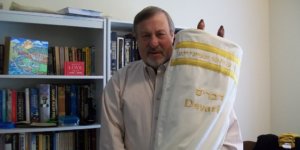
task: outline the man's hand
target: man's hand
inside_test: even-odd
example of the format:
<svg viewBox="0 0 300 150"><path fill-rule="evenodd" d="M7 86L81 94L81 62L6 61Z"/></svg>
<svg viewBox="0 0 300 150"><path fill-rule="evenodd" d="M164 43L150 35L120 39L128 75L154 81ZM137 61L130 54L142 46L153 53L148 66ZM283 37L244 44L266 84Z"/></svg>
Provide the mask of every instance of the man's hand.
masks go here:
<svg viewBox="0 0 300 150"><path fill-rule="evenodd" d="M221 25L217 33L218 36L223 37L224 37L224 32L225 34L224 27ZM197 29L204 30L205 28L205 24L203 20L202 18L198 24Z"/></svg>

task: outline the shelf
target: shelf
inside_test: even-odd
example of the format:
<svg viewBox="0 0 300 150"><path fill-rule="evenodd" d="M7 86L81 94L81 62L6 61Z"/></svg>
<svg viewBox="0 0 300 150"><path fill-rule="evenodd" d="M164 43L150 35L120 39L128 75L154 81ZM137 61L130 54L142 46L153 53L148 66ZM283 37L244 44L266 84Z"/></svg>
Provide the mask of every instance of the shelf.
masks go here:
<svg viewBox="0 0 300 150"><path fill-rule="evenodd" d="M110 22L111 30L119 30L128 32L132 32L132 28L133 26L132 22L128 21L123 21L111 19L109 20Z"/></svg>
<svg viewBox="0 0 300 150"><path fill-rule="evenodd" d="M0 75L0 79L65 79L63 80L68 79L79 79L86 80L103 79L103 76L73 76L57 75Z"/></svg>
<svg viewBox="0 0 300 150"><path fill-rule="evenodd" d="M94 125L78 126L72 126L56 127L39 128L21 128L5 129L0 129L0 134L16 133L20 133L35 132L50 132L61 131L78 130L95 129L97 129L101 127L101 125L99 124L92 124Z"/></svg>
<svg viewBox="0 0 300 150"><path fill-rule="evenodd" d="M0 20L4 22L9 22L30 23L36 24L55 25L65 26L82 27L102 29L104 28L104 19L98 18L81 17L77 16L71 16L55 14L40 13L32 12L14 11L4 10L0 10Z"/></svg>

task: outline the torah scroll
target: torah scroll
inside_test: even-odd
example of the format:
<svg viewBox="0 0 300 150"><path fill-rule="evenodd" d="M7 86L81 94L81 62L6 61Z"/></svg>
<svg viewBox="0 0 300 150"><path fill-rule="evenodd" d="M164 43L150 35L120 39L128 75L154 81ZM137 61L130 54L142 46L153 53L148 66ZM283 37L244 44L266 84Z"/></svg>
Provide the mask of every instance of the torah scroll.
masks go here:
<svg viewBox="0 0 300 150"><path fill-rule="evenodd" d="M173 53L167 68L164 80L163 89L155 137L155 142L154 146L156 150L171 150L175 149L190 150L214 150L219 149L223 142L229 127L229 116L235 100L240 68L242 53L240 46L226 39L213 35L201 30L193 29L188 29L180 31L176 34Z"/></svg>

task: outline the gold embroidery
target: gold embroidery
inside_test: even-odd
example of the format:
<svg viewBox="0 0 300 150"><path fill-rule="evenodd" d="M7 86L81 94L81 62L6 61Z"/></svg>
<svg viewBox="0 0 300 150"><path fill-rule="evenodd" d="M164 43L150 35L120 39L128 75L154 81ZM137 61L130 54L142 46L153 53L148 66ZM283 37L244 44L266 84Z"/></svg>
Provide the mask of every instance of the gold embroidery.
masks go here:
<svg viewBox="0 0 300 150"><path fill-rule="evenodd" d="M188 58L175 58L177 59L172 59L170 64L171 66L182 65L189 65L196 66L208 69L216 72L221 73L232 78L235 82L235 83L239 82L237 81L237 77L234 72L230 70L215 64L207 62L200 60Z"/></svg>
<svg viewBox="0 0 300 150"><path fill-rule="evenodd" d="M226 50L221 49L204 43L189 41L183 41L178 43L177 43L175 48L194 48L206 51L220 55L238 64L239 66L240 62L240 59L234 55L235 54L229 52Z"/></svg>
<svg viewBox="0 0 300 150"><path fill-rule="evenodd" d="M200 103L194 102L193 100L189 99L185 99L184 107L196 109L196 110L204 112L214 112L218 113L220 110L220 105L212 106L205 105Z"/></svg>
<svg viewBox="0 0 300 150"><path fill-rule="evenodd" d="M224 59L220 57L216 56L210 56L207 54L202 53L188 50L178 50L176 53L176 58L182 58L189 57L193 56L191 57L197 57L193 59L203 59L203 61L211 62L215 64L218 64L222 66L228 68L226 69L231 69L231 68L233 65L231 61L227 61Z"/></svg>
<svg viewBox="0 0 300 150"><path fill-rule="evenodd" d="M198 96L202 96L207 95L209 100L219 100L223 101L224 96L223 94L219 94L215 92L209 91L205 89L202 89L198 88L200 89L195 89L195 95Z"/></svg>

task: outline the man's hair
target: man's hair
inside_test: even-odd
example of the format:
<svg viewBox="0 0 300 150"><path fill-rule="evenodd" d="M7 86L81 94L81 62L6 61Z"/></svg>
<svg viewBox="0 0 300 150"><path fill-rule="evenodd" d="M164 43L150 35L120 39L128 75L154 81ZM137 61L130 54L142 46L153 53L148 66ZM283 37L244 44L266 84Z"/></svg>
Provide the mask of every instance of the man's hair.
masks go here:
<svg viewBox="0 0 300 150"><path fill-rule="evenodd" d="M133 27L133 31L136 35L137 30L137 26L139 23L152 17L158 13L164 13L167 18L171 34L172 33L176 32L175 31L174 23L173 23L172 19L168 13L164 10L158 7L153 6L149 6L147 7L142 10L135 16L134 21Z"/></svg>

